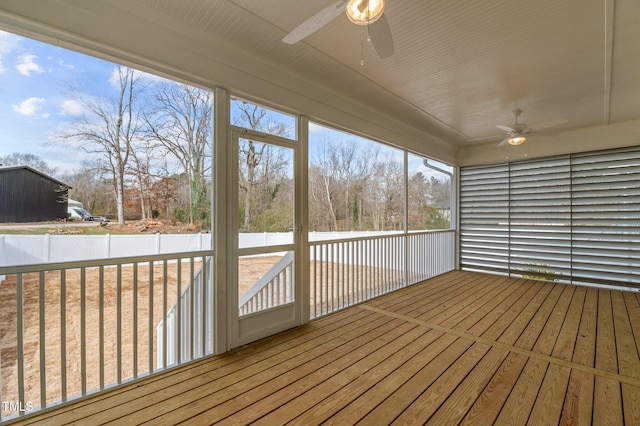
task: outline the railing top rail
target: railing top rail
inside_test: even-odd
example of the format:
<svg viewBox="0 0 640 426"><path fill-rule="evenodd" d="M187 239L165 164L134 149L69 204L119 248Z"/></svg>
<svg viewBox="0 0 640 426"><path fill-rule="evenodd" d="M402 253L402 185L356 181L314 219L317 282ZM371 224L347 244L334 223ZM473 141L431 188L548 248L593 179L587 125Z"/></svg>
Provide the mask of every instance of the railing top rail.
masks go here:
<svg viewBox="0 0 640 426"><path fill-rule="evenodd" d="M72 269L84 267L93 267L117 265L146 262L169 260L200 257L213 255L213 250L202 250L198 251L194 251L159 254L144 255L140 256L114 257L102 259L93 259L67 262L45 263L0 267L0 275L8 275L18 273L27 273L56 270L61 269Z"/></svg>
<svg viewBox="0 0 640 426"><path fill-rule="evenodd" d="M338 243L346 241L362 241L386 239L401 237L405 236L422 235L442 233L453 233L456 231L453 229L447 229L445 230L431 230L413 231L405 232L391 233L384 235L377 235L354 237L345 237L333 239L329 239L323 240L309 241L309 246L315 246L327 244Z"/></svg>

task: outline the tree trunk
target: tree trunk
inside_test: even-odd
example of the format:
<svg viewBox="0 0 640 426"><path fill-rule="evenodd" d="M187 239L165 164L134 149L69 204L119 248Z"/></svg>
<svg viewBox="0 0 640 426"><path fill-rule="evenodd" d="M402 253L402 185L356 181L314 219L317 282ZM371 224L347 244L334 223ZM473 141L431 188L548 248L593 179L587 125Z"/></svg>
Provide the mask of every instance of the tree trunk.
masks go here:
<svg viewBox="0 0 640 426"><path fill-rule="evenodd" d="M140 196L141 210L141 219L143 220L147 218L148 218L145 201L144 191L144 187L141 176L139 175L137 181L138 179L138 184Z"/></svg>
<svg viewBox="0 0 640 426"><path fill-rule="evenodd" d="M326 176L323 176L323 179L328 203L332 221L333 231L337 231L337 222L336 215L330 194L329 184L328 180Z"/></svg>
<svg viewBox="0 0 640 426"><path fill-rule="evenodd" d="M117 203L118 225L125 225L124 204L124 190L123 173L119 173L116 177L116 193Z"/></svg>

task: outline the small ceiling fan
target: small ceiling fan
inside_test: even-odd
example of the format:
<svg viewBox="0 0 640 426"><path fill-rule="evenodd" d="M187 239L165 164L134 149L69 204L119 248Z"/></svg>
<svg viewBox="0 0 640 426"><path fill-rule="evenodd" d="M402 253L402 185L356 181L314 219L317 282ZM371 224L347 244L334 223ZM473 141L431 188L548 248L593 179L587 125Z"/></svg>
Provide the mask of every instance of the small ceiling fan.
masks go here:
<svg viewBox="0 0 640 426"><path fill-rule="evenodd" d="M394 51L393 40L389 24L384 14L385 3L384 0L340 0L321 10L306 20L284 37L282 41L289 44L293 44L316 32L341 14L346 12L347 16L351 22L357 25L366 27L370 39L378 55L381 59L385 59L393 55Z"/></svg>
<svg viewBox="0 0 640 426"><path fill-rule="evenodd" d="M512 113L515 119L515 123L510 126L496 125L496 127L506 132L508 136L501 141L498 146L500 147L506 144L515 145L519 145L525 142L529 134L535 131L537 132L541 130L563 124L567 122L566 118L537 124L530 127L525 123L518 123L518 117L524 112L520 109L516 109Z"/></svg>

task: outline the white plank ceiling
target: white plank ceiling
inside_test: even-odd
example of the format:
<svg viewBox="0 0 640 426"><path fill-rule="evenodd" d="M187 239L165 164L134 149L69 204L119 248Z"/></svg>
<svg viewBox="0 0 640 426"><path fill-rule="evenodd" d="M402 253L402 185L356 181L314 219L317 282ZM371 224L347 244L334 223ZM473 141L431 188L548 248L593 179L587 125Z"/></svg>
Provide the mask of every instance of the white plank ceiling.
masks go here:
<svg viewBox="0 0 640 426"><path fill-rule="evenodd" d="M524 109L521 121L536 123L566 118L566 123L554 130L560 131L614 123L640 118L640 3L636 0L500 0L482 1L454 0L388 0L385 12L393 34L396 54L385 60L379 59L371 45L365 43L363 66L360 28L352 24L342 15L301 42L292 46L280 42L283 36L313 14L335 1L331 0L302 1L298 0L212 0L138 0L150 9L170 16L182 24L198 28L360 99L367 99L381 109L401 103L456 145L498 142L503 135L494 125L513 123L512 109ZM376 93L368 93L372 86L377 88Z"/></svg>

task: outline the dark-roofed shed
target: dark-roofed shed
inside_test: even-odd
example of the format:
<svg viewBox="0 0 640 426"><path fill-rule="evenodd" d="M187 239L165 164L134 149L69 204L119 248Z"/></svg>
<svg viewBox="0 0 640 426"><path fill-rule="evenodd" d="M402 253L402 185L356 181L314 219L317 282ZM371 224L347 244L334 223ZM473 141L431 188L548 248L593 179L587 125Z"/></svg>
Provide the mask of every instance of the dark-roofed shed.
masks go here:
<svg viewBox="0 0 640 426"><path fill-rule="evenodd" d="M37 222L67 218L68 196L69 186L47 175L27 166L13 166L9 167L0 167L0 222Z"/></svg>

